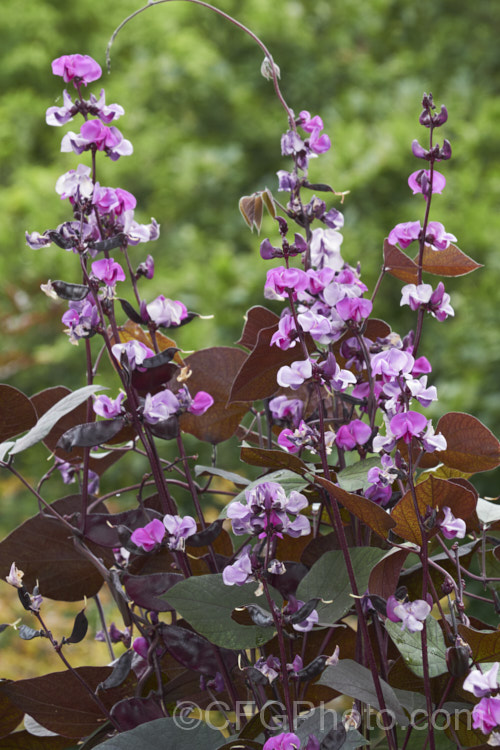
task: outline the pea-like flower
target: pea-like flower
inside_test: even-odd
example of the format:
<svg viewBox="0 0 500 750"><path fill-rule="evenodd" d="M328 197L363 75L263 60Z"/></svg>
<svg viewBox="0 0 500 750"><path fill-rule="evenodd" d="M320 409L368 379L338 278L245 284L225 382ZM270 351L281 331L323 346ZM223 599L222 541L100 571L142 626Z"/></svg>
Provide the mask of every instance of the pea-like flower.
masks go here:
<svg viewBox="0 0 500 750"><path fill-rule="evenodd" d="M87 55L76 54L60 56L52 62L52 71L54 75L61 76L66 83L73 81L75 87L82 83L86 86L88 83L99 79L102 74L102 70L99 64L91 57Z"/></svg>

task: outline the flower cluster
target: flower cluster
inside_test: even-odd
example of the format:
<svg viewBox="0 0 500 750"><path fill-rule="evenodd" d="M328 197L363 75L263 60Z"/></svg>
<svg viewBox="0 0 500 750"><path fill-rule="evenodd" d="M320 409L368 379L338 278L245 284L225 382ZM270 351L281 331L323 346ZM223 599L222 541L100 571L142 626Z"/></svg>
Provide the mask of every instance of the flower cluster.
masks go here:
<svg viewBox="0 0 500 750"><path fill-rule="evenodd" d="M485 734L490 733L495 727L500 726L500 686L497 678L500 663L496 662L485 673L475 667L467 676L463 684L463 688L481 699L474 707L472 714L473 718L473 729L479 729ZM495 745L499 743L495 740L499 739L499 733L494 733L493 742L488 743Z"/></svg>

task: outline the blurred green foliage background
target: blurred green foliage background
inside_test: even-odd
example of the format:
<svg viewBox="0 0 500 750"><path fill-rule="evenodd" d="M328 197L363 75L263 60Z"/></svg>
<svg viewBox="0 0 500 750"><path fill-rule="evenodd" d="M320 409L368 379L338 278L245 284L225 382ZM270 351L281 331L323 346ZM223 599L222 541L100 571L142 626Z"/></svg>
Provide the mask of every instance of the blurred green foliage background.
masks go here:
<svg viewBox="0 0 500 750"><path fill-rule="evenodd" d="M458 245L485 267L471 276L445 282L457 315L452 321L427 321L422 348L432 362L440 400L432 414L453 410L472 412L500 435L499 359L500 256L497 247L500 230L500 58L498 52L500 4L491 0L316 0L221 0L220 7L254 30L268 46L281 69L283 92L292 109L321 114L333 144L332 151L312 164L311 178L350 192L342 208L345 215L343 257L351 263L361 262L364 281L372 288L381 267L383 239L396 223L423 218L423 200L408 189L407 176L420 167L409 150L413 137L425 144L427 133L418 123L422 93L432 91L438 105L446 103L450 115L444 134L452 143L454 159L441 165L448 181L444 195L434 197L432 216L458 237ZM266 186L277 190L276 170L290 167L280 153L280 136L288 124L270 83L260 76L261 52L247 36L204 8L174 1L147 10L122 30L112 50L112 74L102 76L108 103L119 102L127 112L117 125L134 146L134 154L113 163L101 157L98 163L100 184L126 188L138 198L137 219L147 223L152 215L162 224L159 242L130 249L133 262L141 262L149 251L155 255L157 273L143 292L151 300L158 294L182 300L191 309L214 318L182 328L177 340L184 349L233 344L239 337L246 308L263 302L262 291L267 266L259 256L259 239L248 231L238 212L238 198ZM30 394L59 383L75 388L84 384L84 348L70 346L59 319L65 307L44 296L38 287L49 278L80 281L75 256L54 246L37 252L25 246L24 230L43 232L70 217L53 189L58 176L89 158L60 153L60 138L74 123L58 130L45 125L45 109L62 103L63 80L51 76L51 59L69 53L89 54L105 66L105 47L115 26L138 7L137 0L22 0L2 0L0 59L0 316L1 324L0 379ZM399 308L400 281L386 277L374 310L404 336L415 318ZM36 509L17 500L26 497L15 480L2 476L0 529L5 532ZM490 473L476 482L484 494L497 495L498 473ZM35 449L26 460L34 480L42 473ZM276 225L266 217L262 235L277 239ZM101 81L91 87L98 94Z"/></svg>

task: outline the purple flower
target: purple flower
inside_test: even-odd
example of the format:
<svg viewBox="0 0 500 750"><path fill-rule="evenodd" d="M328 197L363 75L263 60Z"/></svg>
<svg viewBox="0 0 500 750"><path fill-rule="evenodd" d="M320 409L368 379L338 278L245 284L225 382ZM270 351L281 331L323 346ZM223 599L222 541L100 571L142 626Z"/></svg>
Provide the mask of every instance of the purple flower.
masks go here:
<svg viewBox="0 0 500 750"><path fill-rule="evenodd" d="M448 316L454 316L454 311L450 304L450 296L445 292L445 288L443 282L439 282L435 292L430 284L422 284L418 285L412 284L408 284L403 287L401 291L401 299L400 306L409 305L412 310L416 311L422 306L442 323Z"/></svg>
<svg viewBox="0 0 500 750"><path fill-rule="evenodd" d="M59 57L52 62L52 71L54 75L61 76L66 83L73 81L76 87L81 83L85 85L100 78L102 74L101 68L97 62L88 55L73 54Z"/></svg>
<svg viewBox="0 0 500 750"><path fill-rule="evenodd" d="M474 729L480 729L484 734L488 734L492 729L500 724L500 697L483 697L479 703L474 706L472 713Z"/></svg>
<svg viewBox="0 0 500 750"><path fill-rule="evenodd" d="M303 401L299 399L290 399L283 395L273 398L269 403L269 407L274 420L290 420L293 426L297 427L301 420L303 412Z"/></svg>
<svg viewBox="0 0 500 750"><path fill-rule="evenodd" d="M122 391L114 401L105 395L95 397L93 406L94 412L100 416L110 419L118 416L121 412L121 403L125 395Z"/></svg>
<svg viewBox="0 0 500 750"><path fill-rule="evenodd" d="M112 354L119 362L123 353L126 353L130 367L134 369L140 366L146 358L154 356L154 351L141 342L136 340L132 340L122 344L116 344L112 346Z"/></svg>
<svg viewBox="0 0 500 750"><path fill-rule="evenodd" d="M408 411L395 415L390 422L390 429L393 435L397 439L403 439L405 443L409 444L413 437L420 437L427 426L427 420L425 416L415 411Z"/></svg>
<svg viewBox="0 0 500 750"><path fill-rule="evenodd" d="M140 636L133 641L132 648L137 654L144 659L147 659L148 655L149 647L149 643L145 637Z"/></svg>
<svg viewBox="0 0 500 750"><path fill-rule="evenodd" d="M280 386L285 387L289 387L294 390L298 389L302 384L306 380L312 376L312 364L310 360L295 361L289 366L284 366L279 369L277 376L277 381Z"/></svg>
<svg viewBox="0 0 500 750"><path fill-rule="evenodd" d="M343 241L343 236L335 229L330 228L326 229L318 228L313 230L310 244L311 256L311 262L316 268L321 269L327 267L331 268L336 271L340 271L344 264L340 251L340 247Z"/></svg>
<svg viewBox="0 0 500 750"><path fill-rule="evenodd" d="M149 254L146 259L146 261L142 262L137 268L136 273L136 277L143 276L148 279L152 279L154 276L154 260L153 256Z"/></svg>
<svg viewBox="0 0 500 750"><path fill-rule="evenodd" d="M286 310L281 317L278 326L278 330L273 335L270 342L270 346L275 345L284 350L293 347L297 344L297 339L295 323L292 315Z"/></svg>
<svg viewBox="0 0 500 750"><path fill-rule="evenodd" d="M372 311L373 305L371 300L358 297L345 297L336 304L336 309L342 320L347 321L351 320L357 323L360 323L369 316Z"/></svg>
<svg viewBox="0 0 500 750"><path fill-rule="evenodd" d="M246 503L235 501L228 506L227 517L232 520L233 531L236 535L251 534L258 534L262 536L286 533L295 538L310 533L310 521L304 516L300 515L300 511L308 506L308 502L304 495L295 491L291 492L288 498L280 484L273 482L262 482L252 489L245 491ZM291 522L288 513L297 517Z"/></svg>
<svg viewBox="0 0 500 750"><path fill-rule="evenodd" d="M157 325L161 325L166 327L177 326L186 318L188 314L187 309L183 303L166 298L162 294L152 302L147 305L147 311L150 317Z"/></svg>
<svg viewBox="0 0 500 750"><path fill-rule="evenodd" d="M410 175L408 179L408 184L414 194L421 193L427 198L430 193L430 170L418 170ZM441 194L446 184L446 179L439 171L433 171L432 192L434 194Z"/></svg>
<svg viewBox="0 0 500 750"><path fill-rule="evenodd" d="M87 200L91 198L93 194L94 188L91 177L91 169L81 164L79 164L76 170L71 170L58 178L55 188L57 193L64 199L68 198L79 203L82 199Z"/></svg>
<svg viewBox="0 0 500 750"><path fill-rule="evenodd" d="M293 293L306 290L309 283L309 279L306 273L301 269L278 267L279 268L270 269L267 274L264 293L266 298L275 299L283 299L290 290Z"/></svg>
<svg viewBox="0 0 500 750"><path fill-rule="evenodd" d="M71 97L65 89L63 92L63 107L58 107L54 106L47 109L46 114L46 123L51 126L56 126L58 127L63 125L72 119L77 110L76 106L73 103Z"/></svg>
<svg viewBox="0 0 500 750"><path fill-rule="evenodd" d="M97 99L93 93L90 94L89 109L90 113L97 116L105 125L109 124L112 120L117 119L124 114L124 109L118 104L105 105L105 93L104 89L101 89L99 99Z"/></svg>
<svg viewBox="0 0 500 750"><path fill-rule="evenodd" d="M283 733L267 740L263 747L263 750L300 750L300 740L296 734L292 733Z"/></svg>
<svg viewBox="0 0 500 750"><path fill-rule="evenodd" d="M187 410L192 414L196 416L199 416L203 414L213 405L214 401L213 397L205 391L198 391L192 400Z"/></svg>
<svg viewBox="0 0 500 750"><path fill-rule="evenodd" d="M458 239L452 234L446 232L444 226L439 222L429 222L427 226L427 231L425 241L431 246L433 250L440 251L447 249L450 243L455 241Z"/></svg>
<svg viewBox="0 0 500 750"><path fill-rule="evenodd" d="M106 283L107 286L111 287L115 285L117 281L124 281L126 278L124 271L119 263L115 262L113 258L105 258L94 262L91 267L92 268L92 272L96 278Z"/></svg>
<svg viewBox="0 0 500 750"><path fill-rule="evenodd" d="M281 150L283 156L289 155L300 154L301 152L305 152L306 148L304 143L296 131L288 131L281 137Z"/></svg>
<svg viewBox="0 0 500 750"><path fill-rule="evenodd" d="M107 187L101 187L99 183L96 183L93 195L93 204L98 208L101 213L111 214L115 217L120 216L126 211L133 210L136 206L136 198L129 192L120 188L115 189Z"/></svg>
<svg viewBox="0 0 500 750"><path fill-rule="evenodd" d="M167 419L175 414L179 409L180 405L178 399L168 388L154 395L147 394L144 403L143 415L146 422L150 424L156 424Z"/></svg>
<svg viewBox="0 0 500 750"><path fill-rule="evenodd" d="M464 690L471 692L477 697L483 697L494 691L498 690L499 686L497 678L499 667L499 662L496 662L488 671L482 672L478 669L474 669L469 673L464 681L463 686Z"/></svg>
<svg viewBox="0 0 500 750"><path fill-rule="evenodd" d="M464 520L456 517L452 514L450 507L447 506L443 507L444 517L441 521L437 521L443 535L448 539L459 538L464 538L466 533L466 524Z"/></svg>
<svg viewBox="0 0 500 750"><path fill-rule="evenodd" d="M129 140L124 139L120 131L114 126L108 127L104 125L98 120L89 120L83 123L80 129L80 135L69 131L63 138L61 144L61 152L68 152L73 151L78 155L94 146L101 151L105 151L111 160L115 161L123 155L129 155L133 153L133 147Z"/></svg>
<svg viewBox="0 0 500 750"><path fill-rule="evenodd" d="M298 180L295 174L288 172L284 170L278 170L277 174L279 181L278 191L286 191L290 192L294 190L297 186Z"/></svg>
<svg viewBox="0 0 500 750"><path fill-rule="evenodd" d="M281 667L280 660L276 657L271 655L266 658L262 657L257 660L254 665L254 668L261 672L268 680L270 684L279 676Z"/></svg>
<svg viewBox="0 0 500 750"><path fill-rule="evenodd" d="M33 249L37 250L52 244L52 240L48 237L46 233L40 234L42 233L36 232L28 233L27 231L25 232L26 244Z"/></svg>
<svg viewBox="0 0 500 750"><path fill-rule="evenodd" d="M419 238L421 227L419 220L414 222L407 222L396 225L389 234L388 238L388 242L393 245L399 244L402 249L406 249L411 243Z"/></svg>
<svg viewBox="0 0 500 750"><path fill-rule="evenodd" d="M416 632L423 630L423 623L431 611L431 607L425 600L415 600L414 602L402 603L397 600L394 596L390 596L387 601L387 618L393 622L402 622L401 630L403 630L407 628L409 632Z"/></svg>
<svg viewBox="0 0 500 750"><path fill-rule="evenodd" d="M146 551L150 551L158 544L162 541L165 535L165 527L163 523L157 519L154 519L144 527L136 529L131 535L130 539L137 547L141 547Z"/></svg>
<svg viewBox="0 0 500 750"><path fill-rule="evenodd" d="M18 588L22 588L23 584L22 579L24 576L24 572L18 569L17 568L15 562L13 562L10 569L8 576L4 579L12 586Z"/></svg>
<svg viewBox="0 0 500 750"><path fill-rule="evenodd" d="M231 565L226 566L222 572L223 582L227 585L242 585L253 579L252 570L252 564L249 553L251 548L250 545L246 545L240 554L239 558Z"/></svg>
<svg viewBox="0 0 500 750"><path fill-rule="evenodd" d="M353 450L356 446L360 446L365 444L371 436L372 431L370 426L358 419L355 419L346 425L342 425L337 432L335 442L339 447L349 451Z"/></svg>
<svg viewBox="0 0 500 750"><path fill-rule="evenodd" d="M382 351L372 356L370 364L371 364L372 376L381 375L384 382L386 382L401 375L411 373L415 363L413 356L407 351L401 350L393 347L387 350Z"/></svg>
<svg viewBox="0 0 500 750"><path fill-rule="evenodd" d="M195 519L189 516L181 517L177 515L166 514L163 519L163 523L169 535L169 548L175 550L184 550L185 546L185 540L197 532L197 525Z"/></svg>

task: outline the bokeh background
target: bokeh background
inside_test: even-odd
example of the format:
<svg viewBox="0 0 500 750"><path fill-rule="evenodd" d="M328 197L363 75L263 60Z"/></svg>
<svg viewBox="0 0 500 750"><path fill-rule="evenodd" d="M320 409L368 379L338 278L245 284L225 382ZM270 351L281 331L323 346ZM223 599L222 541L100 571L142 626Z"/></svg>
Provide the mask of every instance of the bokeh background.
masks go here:
<svg viewBox="0 0 500 750"><path fill-rule="evenodd" d="M440 399L432 414L436 417L448 410L470 411L500 435L499 361L500 244L500 56L498 50L500 4L490 0L316 0L221 0L220 7L254 30L269 47L282 72L282 89L291 108L321 114L334 148L311 165L311 178L350 192L345 201L344 258L353 264L360 260L365 283L372 287L380 271L383 239L396 223L423 218L423 200L409 191L406 177L420 166L410 152L412 138L426 139L427 132L418 123L422 93L432 91L437 104L446 103L450 115L443 134L452 142L453 158L441 166L448 182L444 194L434 198L432 216L458 237L458 246L485 267L472 275L446 282L457 317L444 323L427 321L422 348L432 362ZM262 188L277 189L276 171L290 166L280 153L280 138L287 121L270 84L260 74L262 53L246 35L203 7L175 1L148 9L123 29L113 46L111 74L102 76L108 103L119 102L127 112L117 125L134 146L134 154L114 162L99 160L100 183L129 190L138 198L137 218L148 223L152 215L162 224L159 242L130 251L138 264L150 250L155 256L157 274L145 293L180 299L191 309L214 318L193 323L180 331L177 343L186 350L215 345L232 345L239 337L246 308L261 303L266 267L259 254L259 239L248 231L238 211L238 198ZM79 281L74 255L54 246L35 252L25 245L24 232L52 228L70 217L53 188L58 176L88 158L59 153L61 136L73 123L59 130L45 125L45 109L62 103L62 80L51 75L50 62L57 56L78 52L91 55L105 67L105 47L115 27L139 6L135 0L22 0L2 0L0 18L0 379L30 394L60 383L76 388L84 384L84 349L70 346L59 319L65 308L41 294L38 286L50 278ZM3 474L0 478L0 531L3 535L37 509L18 482ZM404 335L414 320L399 308L400 281L386 277L374 311ZM477 485L484 495L498 496L499 472L478 476ZM33 450L22 467L36 481L44 455ZM278 237L274 223L266 217L261 236ZM1 621L17 618L16 601L11 615L6 602ZM54 498L66 493L62 486L54 490Z"/></svg>

